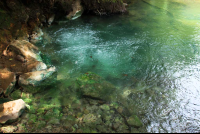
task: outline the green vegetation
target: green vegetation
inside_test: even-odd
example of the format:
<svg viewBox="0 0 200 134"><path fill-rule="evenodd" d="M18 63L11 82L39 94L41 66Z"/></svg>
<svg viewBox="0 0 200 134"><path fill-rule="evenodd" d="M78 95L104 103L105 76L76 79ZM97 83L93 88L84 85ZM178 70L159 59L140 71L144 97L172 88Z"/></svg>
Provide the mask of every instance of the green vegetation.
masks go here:
<svg viewBox="0 0 200 134"><path fill-rule="evenodd" d="M123 0L98 0L99 3L101 3L101 1L104 2L108 2L117 3L118 2L123 3Z"/></svg>

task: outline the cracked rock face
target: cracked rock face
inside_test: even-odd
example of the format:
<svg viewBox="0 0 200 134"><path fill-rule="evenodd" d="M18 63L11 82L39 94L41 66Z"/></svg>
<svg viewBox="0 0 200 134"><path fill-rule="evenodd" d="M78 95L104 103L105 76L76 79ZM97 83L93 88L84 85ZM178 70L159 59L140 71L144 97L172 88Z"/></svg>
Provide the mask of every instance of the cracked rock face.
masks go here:
<svg viewBox="0 0 200 134"><path fill-rule="evenodd" d="M1 104L0 105L0 123L5 123L9 120L14 120L18 118L22 113L26 106L24 101L21 99L13 101L12 101Z"/></svg>

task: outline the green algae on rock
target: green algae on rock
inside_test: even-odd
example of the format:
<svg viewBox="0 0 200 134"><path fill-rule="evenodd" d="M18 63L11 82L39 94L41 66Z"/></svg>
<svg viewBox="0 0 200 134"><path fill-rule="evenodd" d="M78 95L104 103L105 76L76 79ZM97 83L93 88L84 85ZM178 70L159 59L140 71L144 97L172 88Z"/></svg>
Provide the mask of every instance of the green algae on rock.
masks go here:
<svg viewBox="0 0 200 134"><path fill-rule="evenodd" d="M15 99L20 99L22 94L21 90L16 90L9 95L12 99L17 100Z"/></svg>
<svg viewBox="0 0 200 134"><path fill-rule="evenodd" d="M142 127L143 125L143 124L140 119L139 119L137 115L131 115L133 116L129 117L127 121L130 126L133 126L139 128L137 127Z"/></svg>
<svg viewBox="0 0 200 134"><path fill-rule="evenodd" d="M84 74L77 78L77 81L80 87L80 91L78 92L81 92L83 96L93 97L105 100L111 100L112 96L116 90L116 87L110 83L106 81L101 77L94 73L90 72L89 72L85 74Z"/></svg>

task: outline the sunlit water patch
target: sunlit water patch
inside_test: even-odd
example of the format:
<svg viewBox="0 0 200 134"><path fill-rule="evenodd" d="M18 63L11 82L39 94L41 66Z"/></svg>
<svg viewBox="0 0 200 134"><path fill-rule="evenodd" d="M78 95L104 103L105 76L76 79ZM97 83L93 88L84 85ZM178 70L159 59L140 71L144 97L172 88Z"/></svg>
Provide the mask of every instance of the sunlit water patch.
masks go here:
<svg viewBox="0 0 200 134"><path fill-rule="evenodd" d="M195 12L199 14L198 6L200 6L199 1L186 2L175 0L161 1L151 0L139 0L129 7L130 13L126 15L104 17L90 16L85 16L61 25L53 26L45 30L48 34L51 42L45 43L47 39L44 39L43 44L40 43L41 51L46 54L52 59L52 63L58 68L58 74L69 79L73 79L82 74L89 72L93 72L99 75L115 85L120 89L120 94L124 95L126 102L121 102L129 109L134 109L142 120L148 132L200 132L200 102L200 70L199 39L199 15L190 15Z"/></svg>

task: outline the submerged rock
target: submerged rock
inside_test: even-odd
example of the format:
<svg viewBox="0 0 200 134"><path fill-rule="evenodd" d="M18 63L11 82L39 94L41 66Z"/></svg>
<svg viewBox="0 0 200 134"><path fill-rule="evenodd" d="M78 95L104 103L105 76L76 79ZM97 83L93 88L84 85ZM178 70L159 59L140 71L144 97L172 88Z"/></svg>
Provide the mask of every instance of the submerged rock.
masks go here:
<svg viewBox="0 0 200 134"><path fill-rule="evenodd" d="M22 92L19 90L15 90L17 91L12 92L10 95L11 98L15 100L16 99L20 99L21 97Z"/></svg>
<svg viewBox="0 0 200 134"><path fill-rule="evenodd" d="M89 72L81 76L77 79L77 81L80 87L80 91L83 95L88 97L92 97L105 100L112 100L115 96L115 91L117 90L115 86L105 80L101 77L94 73Z"/></svg>
<svg viewBox="0 0 200 134"><path fill-rule="evenodd" d="M5 123L9 120L14 120L18 118L22 113L26 106L24 101L21 99L13 101L12 101L1 104L0 105L0 123Z"/></svg>
<svg viewBox="0 0 200 134"><path fill-rule="evenodd" d="M47 86L51 84L56 81L56 76L54 76L56 71L56 68L55 67L51 67L51 68L44 70L40 71L30 72L24 74L19 77L19 79L18 84L22 87L23 87L25 91L27 91L31 93L35 93L39 91L41 88L45 88Z"/></svg>
<svg viewBox="0 0 200 134"><path fill-rule="evenodd" d="M132 115L132 116L128 118L127 122L130 126L134 126L134 127L138 128L143 126L143 124L139 118L135 115Z"/></svg>
<svg viewBox="0 0 200 134"><path fill-rule="evenodd" d="M8 72L4 72L0 70L0 94L3 93L5 94L3 95L7 95L6 96L10 94L13 90L15 86L16 81L16 77L14 73L13 72L9 72L8 70Z"/></svg>
<svg viewBox="0 0 200 134"><path fill-rule="evenodd" d="M1 132L4 133L11 133L15 132L18 128L17 126L8 125L10 126L3 127L1 128Z"/></svg>

